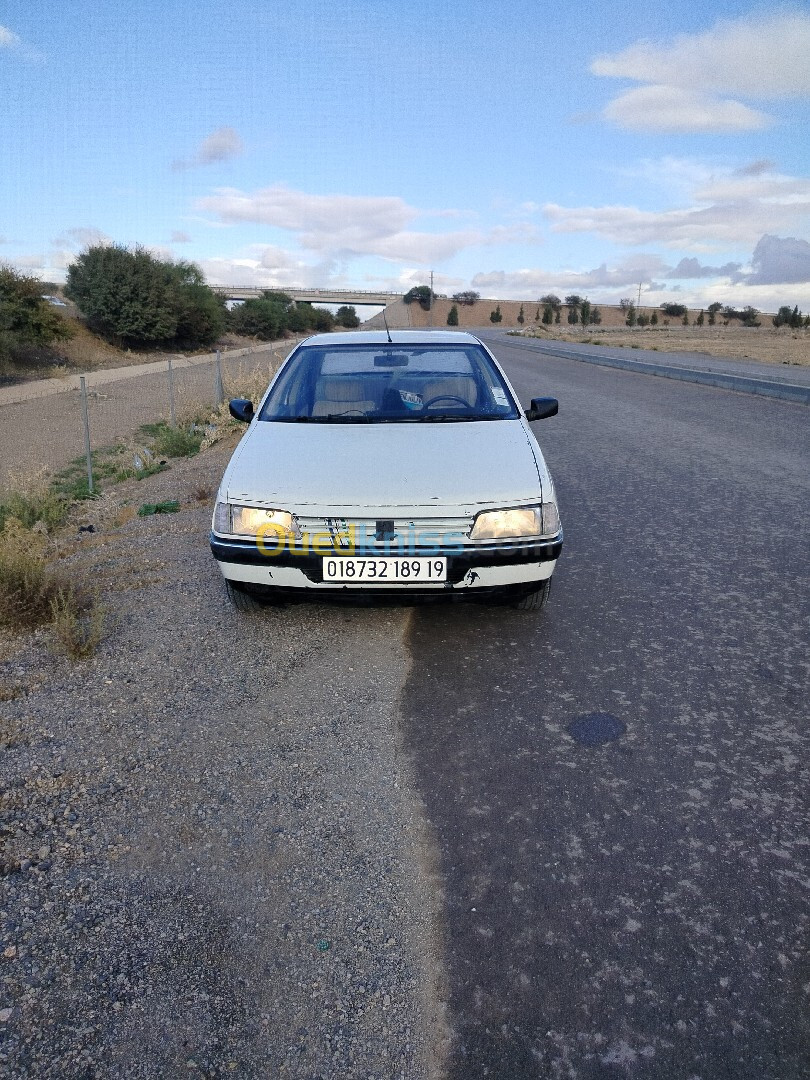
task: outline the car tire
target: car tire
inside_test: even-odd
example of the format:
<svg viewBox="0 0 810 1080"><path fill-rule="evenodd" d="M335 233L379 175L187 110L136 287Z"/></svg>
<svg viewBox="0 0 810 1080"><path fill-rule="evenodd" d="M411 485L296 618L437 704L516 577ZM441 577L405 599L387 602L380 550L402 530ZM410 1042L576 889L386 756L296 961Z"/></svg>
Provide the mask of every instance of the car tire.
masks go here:
<svg viewBox="0 0 810 1080"><path fill-rule="evenodd" d="M256 596L239 585L226 579L226 589L229 600L236 609L242 612L251 613L263 610L264 605Z"/></svg>
<svg viewBox="0 0 810 1080"><path fill-rule="evenodd" d="M549 578L543 582L539 588L523 596L514 606L520 610L527 611L537 611L542 609L546 604L550 593L551 579Z"/></svg>

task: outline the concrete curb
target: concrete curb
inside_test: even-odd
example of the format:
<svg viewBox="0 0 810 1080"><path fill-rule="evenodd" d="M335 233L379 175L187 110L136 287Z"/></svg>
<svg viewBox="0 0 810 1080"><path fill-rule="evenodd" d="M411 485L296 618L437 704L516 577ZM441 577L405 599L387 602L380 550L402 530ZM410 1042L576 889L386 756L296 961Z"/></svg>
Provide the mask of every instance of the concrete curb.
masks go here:
<svg viewBox="0 0 810 1080"><path fill-rule="evenodd" d="M510 343L552 356L644 374L711 386L746 393L775 398L797 404L810 405L810 386L805 386L752 377L671 365L653 363L590 353L576 353L541 345L529 344L525 339L511 338Z"/></svg>

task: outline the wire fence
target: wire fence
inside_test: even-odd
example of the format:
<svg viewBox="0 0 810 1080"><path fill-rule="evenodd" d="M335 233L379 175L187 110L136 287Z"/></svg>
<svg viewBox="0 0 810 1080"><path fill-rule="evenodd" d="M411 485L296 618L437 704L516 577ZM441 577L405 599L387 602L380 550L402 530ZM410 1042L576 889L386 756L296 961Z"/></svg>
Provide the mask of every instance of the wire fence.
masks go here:
<svg viewBox="0 0 810 1080"><path fill-rule="evenodd" d="M95 371L86 374L0 388L0 491L23 490L33 477L53 474L82 458L89 460L91 453L113 445L127 444L137 456L142 426L162 421L173 427L189 427L209 415L223 400L249 391L256 395L266 384L295 343L288 341L189 358L180 357L156 363Z"/></svg>

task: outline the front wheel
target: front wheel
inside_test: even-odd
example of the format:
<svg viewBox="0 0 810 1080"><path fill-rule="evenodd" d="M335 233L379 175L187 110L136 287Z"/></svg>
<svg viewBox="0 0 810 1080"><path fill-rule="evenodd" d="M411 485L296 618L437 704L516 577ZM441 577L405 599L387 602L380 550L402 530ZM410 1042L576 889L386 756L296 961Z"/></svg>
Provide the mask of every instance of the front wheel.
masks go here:
<svg viewBox="0 0 810 1080"><path fill-rule="evenodd" d="M256 596L239 585L226 579L225 583L228 597L233 606L241 612L250 613L261 611L264 606Z"/></svg>
<svg viewBox="0 0 810 1080"><path fill-rule="evenodd" d="M525 595L514 605L517 609L525 611L537 611L542 609L547 603L550 591L551 579L549 578L543 581L539 588Z"/></svg>

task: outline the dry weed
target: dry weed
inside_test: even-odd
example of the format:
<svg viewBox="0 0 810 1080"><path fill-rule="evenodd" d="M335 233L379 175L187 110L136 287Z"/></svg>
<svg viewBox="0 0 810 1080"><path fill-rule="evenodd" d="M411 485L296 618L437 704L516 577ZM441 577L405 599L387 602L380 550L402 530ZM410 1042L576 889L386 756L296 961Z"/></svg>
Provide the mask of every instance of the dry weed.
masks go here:
<svg viewBox="0 0 810 1080"><path fill-rule="evenodd" d="M8 518L0 535L0 624L13 632L33 628L49 620L51 603L62 587L60 580L46 565L45 556L46 539L43 535L26 528L17 518Z"/></svg>
<svg viewBox="0 0 810 1080"><path fill-rule="evenodd" d="M70 587L59 592L51 601L52 626L54 633L54 646L57 651L63 653L73 660L85 659L93 655L96 649L107 633L107 612L99 603L97 596L86 598Z"/></svg>

